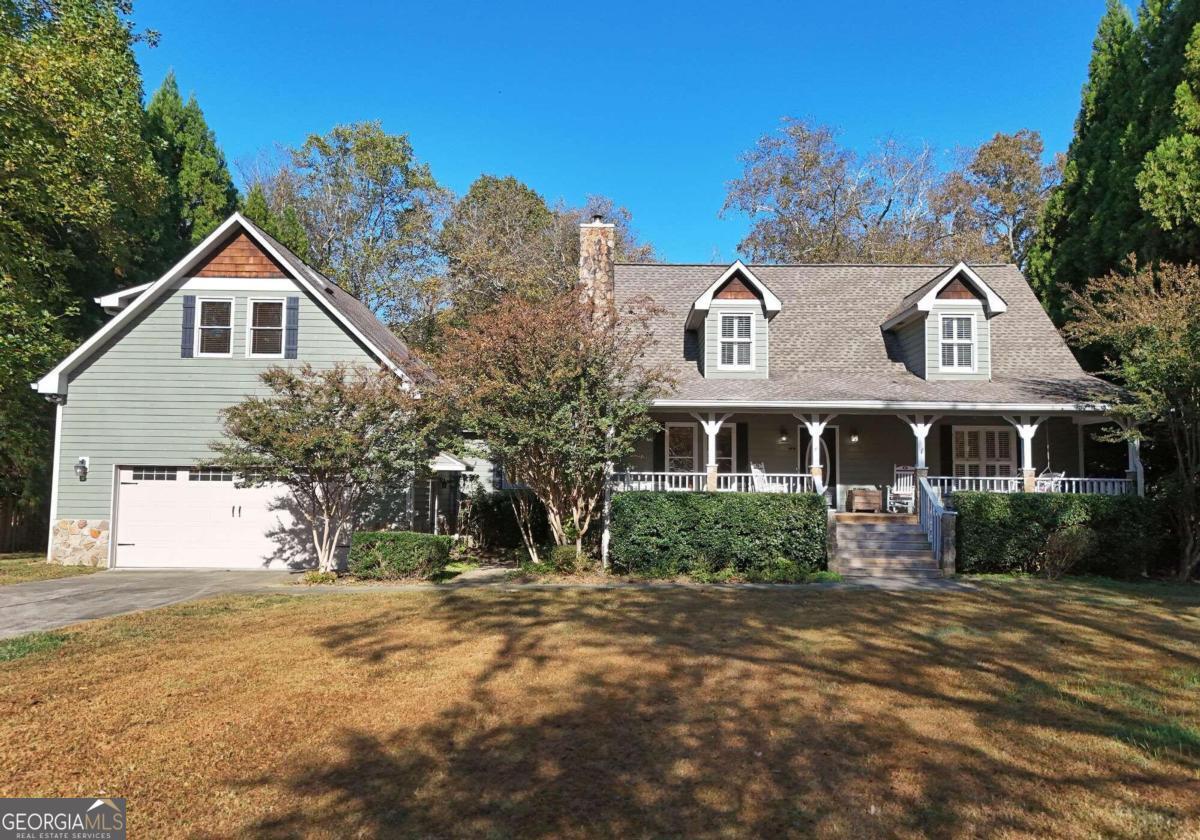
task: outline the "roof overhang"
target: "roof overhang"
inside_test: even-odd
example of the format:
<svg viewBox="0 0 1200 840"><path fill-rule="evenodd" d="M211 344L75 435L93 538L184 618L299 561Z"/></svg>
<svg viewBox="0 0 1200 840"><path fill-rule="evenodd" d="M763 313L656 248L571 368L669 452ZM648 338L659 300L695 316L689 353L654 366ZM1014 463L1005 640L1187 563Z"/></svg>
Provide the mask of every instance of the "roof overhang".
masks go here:
<svg viewBox="0 0 1200 840"><path fill-rule="evenodd" d="M470 471L470 466L463 461L448 453L444 452L440 452L435 458L431 460L429 465L431 470L435 472L463 472Z"/></svg>
<svg viewBox="0 0 1200 840"><path fill-rule="evenodd" d="M225 240L233 226L239 227L282 266L296 283L310 294L321 306L382 363L408 383L413 383L409 375L334 307L325 300L325 294L302 272L293 269L288 260L239 213L235 212L178 262L157 280L147 286L112 319L43 377L30 386L40 393L49 396L63 396L67 394L69 374L98 350L108 338L149 307L169 290L174 282L184 277ZM113 294L118 296L135 291L130 289Z"/></svg>
<svg viewBox="0 0 1200 840"><path fill-rule="evenodd" d="M776 400L762 401L657 399L652 402L652 408L689 410L794 412L806 411L821 412L893 413L898 412L969 413L1005 414L1010 413L1088 414L1102 414L1111 410L1111 404L1102 402L1028 403L993 402L855 400L823 401L798 401Z"/></svg>
<svg viewBox="0 0 1200 840"><path fill-rule="evenodd" d="M143 292L150 287L153 283L146 283L94 298L94 302L101 306L108 314L115 314L130 304Z"/></svg>
<svg viewBox="0 0 1200 840"><path fill-rule="evenodd" d="M695 328L711 307L715 295L734 275L739 275L761 295L763 308L767 317L771 318L781 310L781 303L778 297L739 259L734 261L693 303L688 320L688 329Z"/></svg>
<svg viewBox="0 0 1200 840"><path fill-rule="evenodd" d="M985 313L990 317L1007 311L1007 304L971 267L961 261L943 274L916 301L888 318L882 325L882 329L889 330L906 322L917 316L932 310L940 292L955 279L961 277L968 283L982 296Z"/></svg>

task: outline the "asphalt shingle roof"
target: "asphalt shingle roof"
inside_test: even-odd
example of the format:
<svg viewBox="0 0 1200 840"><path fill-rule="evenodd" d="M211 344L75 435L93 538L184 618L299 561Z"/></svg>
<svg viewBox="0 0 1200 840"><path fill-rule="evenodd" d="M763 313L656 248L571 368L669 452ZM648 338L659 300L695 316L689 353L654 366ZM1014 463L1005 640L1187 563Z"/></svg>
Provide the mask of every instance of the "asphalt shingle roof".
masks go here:
<svg viewBox="0 0 1200 840"><path fill-rule="evenodd" d="M411 376L419 380L428 380L434 376L432 370L409 349L406 344L381 322L368 307L324 275L311 267L293 252L257 225L246 218L245 223L270 243L291 269L305 278L324 294L323 300L342 315L364 336L394 363Z"/></svg>
<svg viewBox="0 0 1200 840"><path fill-rule="evenodd" d="M904 368L895 336L882 330L880 325L907 300L917 300L949 267L924 265L755 265L748 268L782 300L782 311L769 322L769 377L765 379L705 379L700 372L696 337L683 329L693 302L729 266L713 265L618 264L615 273L615 296L618 307L645 296L663 311L650 321L656 341L647 361L667 366L677 382L669 399L703 401L895 401L995 403L1082 403L1113 392L1110 386L1082 370L1018 269L1012 265L974 265L970 267L1008 304L1008 311L991 318L991 381L927 381Z"/></svg>

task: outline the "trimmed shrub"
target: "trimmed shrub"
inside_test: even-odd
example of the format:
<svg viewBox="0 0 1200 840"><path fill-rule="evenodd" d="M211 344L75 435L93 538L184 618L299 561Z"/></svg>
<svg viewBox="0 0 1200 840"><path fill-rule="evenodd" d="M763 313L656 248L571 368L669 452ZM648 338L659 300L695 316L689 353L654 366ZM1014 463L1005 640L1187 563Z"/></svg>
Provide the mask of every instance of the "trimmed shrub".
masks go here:
<svg viewBox="0 0 1200 840"><path fill-rule="evenodd" d="M1112 496L1085 494L1020 493L1008 494L957 492L951 496L951 504L957 511L957 569L969 573L1008 573L1017 572L1055 574L1065 562L1072 573L1131 578L1141 576L1166 546L1170 530L1161 506L1152 500L1133 496ZM1068 549L1061 543L1075 534L1080 544Z"/></svg>
<svg viewBox="0 0 1200 840"><path fill-rule="evenodd" d="M684 574L704 579L739 578L766 581L799 580L826 567L826 502L817 494L682 493L634 491L616 494L612 504L610 558L615 570L661 578Z"/></svg>
<svg viewBox="0 0 1200 840"><path fill-rule="evenodd" d="M449 561L452 537L405 531L370 531L353 533L348 564L350 573L359 578L385 580L428 578L444 570Z"/></svg>
<svg viewBox="0 0 1200 840"><path fill-rule="evenodd" d="M522 548L524 545L511 502L512 496L517 493L533 496L529 490L504 490L489 492L478 492L471 498L470 519L470 531L480 549L493 551ZM536 544L542 545L550 541L550 530L544 507L534 498L533 532Z"/></svg>

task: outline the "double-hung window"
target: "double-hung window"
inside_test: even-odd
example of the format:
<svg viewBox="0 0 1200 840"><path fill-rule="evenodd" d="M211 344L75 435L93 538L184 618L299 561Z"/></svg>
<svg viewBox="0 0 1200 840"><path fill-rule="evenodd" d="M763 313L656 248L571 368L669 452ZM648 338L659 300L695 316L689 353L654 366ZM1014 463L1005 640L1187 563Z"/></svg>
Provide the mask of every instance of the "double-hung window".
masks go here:
<svg viewBox="0 0 1200 840"><path fill-rule="evenodd" d="M971 315L942 315L940 322L940 371L975 372L975 318Z"/></svg>
<svg viewBox="0 0 1200 840"><path fill-rule="evenodd" d="M692 423L668 423L666 427L666 470L670 473L697 473L697 447L696 426Z"/></svg>
<svg viewBox="0 0 1200 840"><path fill-rule="evenodd" d="M232 332L234 299L208 299L202 298L197 301L198 311L195 336L194 355L198 357L227 357L232 355Z"/></svg>
<svg viewBox="0 0 1200 840"><path fill-rule="evenodd" d="M735 314L723 313L720 317L719 367L729 369L748 369L753 367L753 318L751 314Z"/></svg>
<svg viewBox="0 0 1200 840"><path fill-rule="evenodd" d="M283 299L264 300L250 299L249 304L247 355L251 357L283 358L284 325L284 303Z"/></svg>

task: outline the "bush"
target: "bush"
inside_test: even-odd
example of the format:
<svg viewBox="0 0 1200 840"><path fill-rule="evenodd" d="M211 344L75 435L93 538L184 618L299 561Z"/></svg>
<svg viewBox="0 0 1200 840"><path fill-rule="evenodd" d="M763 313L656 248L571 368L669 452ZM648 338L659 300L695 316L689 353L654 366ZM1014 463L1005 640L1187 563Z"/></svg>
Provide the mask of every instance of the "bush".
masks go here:
<svg viewBox="0 0 1200 840"><path fill-rule="evenodd" d="M707 580L735 578L765 581L800 580L826 567L826 504L824 498L815 494L679 493L632 491L615 495L612 506L610 557L615 570L661 578L684 574Z"/></svg>
<svg viewBox="0 0 1200 840"><path fill-rule="evenodd" d="M359 578L385 580L428 578L444 570L449 561L452 542L451 537L404 531L371 531L353 533L348 566L350 573Z"/></svg>
<svg viewBox="0 0 1200 840"><path fill-rule="evenodd" d="M1070 562L1072 572L1131 579L1144 574L1147 568L1166 547L1169 527L1160 505L1151 500L1134 496L1110 496L1083 494L1056 494L955 492L950 500L957 513L957 569L965 573L1052 573L1046 566ZM1068 549L1061 543L1073 534L1080 535L1079 543L1071 547L1079 556L1063 556Z"/></svg>
<svg viewBox="0 0 1200 840"><path fill-rule="evenodd" d="M586 561L586 556L577 556L576 547L573 543L564 545L554 545L550 547L547 553L548 562L556 572L569 574L579 571Z"/></svg>
<svg viewBox="0 0 1200 840"><path fill-rule="evenodd" d="M301 580L304 584L309 585L331 584L337 581L337 574L333 572L325 572L314 570L308 570L302 575Z"/></svg>
<svg viewBox="0 0 1200 840"><path fill-rule="evenodd" d="M529 490L505 490L489 492L478 492L471 498L470 517L470 531L480 549L494 551L523 548L524 544L512 505L512 495L519 493L532 496ZM544 506L534 498L533 534L537 545L542 545L550 541L550 530Z"/></svg>

